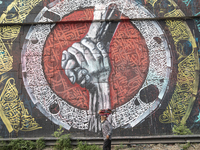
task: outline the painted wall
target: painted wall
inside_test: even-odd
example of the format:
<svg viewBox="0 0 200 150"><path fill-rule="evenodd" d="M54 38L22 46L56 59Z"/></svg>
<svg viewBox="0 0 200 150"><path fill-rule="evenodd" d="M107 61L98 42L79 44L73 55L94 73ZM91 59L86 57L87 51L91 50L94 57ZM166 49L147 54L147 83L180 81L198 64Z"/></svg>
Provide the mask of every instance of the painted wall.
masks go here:
<svg viewBox="0 0 200 150"><path fill-rule="evenodd" d="M31 137L50 136L61 124L65 129L65 133L69 133L73 136L101 136L100 118L98 114L99 109L110 108L112 112L108 119L112 123L114 136L157 135L172 134L173 125L186 124L194 134L199 134L200 118L199 70L200 18L200 2L196 0L91 0L75 0L71 1L65 0L0 0L0 109L0 137Z"/></svg>

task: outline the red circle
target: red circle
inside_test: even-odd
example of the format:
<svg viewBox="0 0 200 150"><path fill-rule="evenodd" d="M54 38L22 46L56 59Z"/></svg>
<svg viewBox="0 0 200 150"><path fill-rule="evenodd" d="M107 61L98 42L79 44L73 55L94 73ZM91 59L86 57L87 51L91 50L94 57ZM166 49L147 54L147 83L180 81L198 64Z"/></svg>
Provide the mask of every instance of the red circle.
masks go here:
<svg viewBox="0 0 200 150"><path fill-rule="evenodd" d="M110 55L111 72L109 78L110 91L111 109L115 108L127 102L134 97L141 87L146 78L147 73L149 64L148 49L144 39L140 33L137 29L130 21L125 21L120 23L114 35L110 44ZM91 22L84 22L84 20L92 20L94 8L89 8L82 10L76 11L67 16L62 19L62 21L77 20L83 20L83 22L71 23L61 23L57 24L47 38L43 53L43 67L46 78L52 89L56 94L71 105L78 108L87 110L89 107L89 94L87 89L81 87L77 84L71 84L61 66L62 52L72 45L73 43L78 42L86 35L89 29Z"/></svg>

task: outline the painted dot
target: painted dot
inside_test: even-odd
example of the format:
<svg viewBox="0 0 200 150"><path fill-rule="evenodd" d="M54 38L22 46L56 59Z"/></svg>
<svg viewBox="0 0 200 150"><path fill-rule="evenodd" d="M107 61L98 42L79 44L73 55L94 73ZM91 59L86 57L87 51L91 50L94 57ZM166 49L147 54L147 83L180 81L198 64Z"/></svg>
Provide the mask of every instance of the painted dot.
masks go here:
<svg viewBox="0 0 200 150"><path fill-rule="evenodd" d="M157 97L158 99L159 91L156 85L150 84L152 85L150 85L146 87L140 91L140 99L144 102L146 103L153 102Z"/></svg>
<svg viewBox="0 0 200 150"><path fill-rule="evenodd" d="M58 104L56 103L54 103L50 105L49 109L52 114L57 114L59 112L59 108L60 109Z"/></svg>

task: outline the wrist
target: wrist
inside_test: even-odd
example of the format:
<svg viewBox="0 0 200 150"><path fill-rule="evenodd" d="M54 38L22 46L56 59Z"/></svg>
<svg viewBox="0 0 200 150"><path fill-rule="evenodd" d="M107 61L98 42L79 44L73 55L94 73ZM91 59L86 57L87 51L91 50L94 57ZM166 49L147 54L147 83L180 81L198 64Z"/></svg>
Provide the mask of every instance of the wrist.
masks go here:
<svg viewBox="0 0 200 150"><path fill-rule="evenodd" d="M110 71L105 71L98 74L98 83L108 83L108 82Z"/></svg>
<svg viewBox="0 0 200 150"><path fill-rule="evenodd" d="M109 77L110 73L110 71L108 70L102 70L104 71L99 71L94 73L90 73L90 83L103 83L108 82Z"/></svg>
<svg viewBox="0 0 200 150"><path fill-rule="evenodd" d="M111 108L110 99L110 94L109 90L110 91L109 87L109 83L105 82L106 83L98 83L96 84L98 91L98 95L99 109L106 109Z"/></svg>

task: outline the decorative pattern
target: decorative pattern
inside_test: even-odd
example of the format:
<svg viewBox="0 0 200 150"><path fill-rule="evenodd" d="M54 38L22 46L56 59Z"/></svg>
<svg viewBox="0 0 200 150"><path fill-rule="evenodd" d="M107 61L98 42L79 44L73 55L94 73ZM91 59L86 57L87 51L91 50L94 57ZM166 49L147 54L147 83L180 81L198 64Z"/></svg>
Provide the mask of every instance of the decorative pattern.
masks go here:
<svg viewBox="0 0 200 150"><path fill-rule="evenodd" d="M25 103L28 99L20 99L16 85L20 79L13 74L13 72L20 76L20 62L22 65L22 74L24 84L29 96L24 90L21 98L27 97L32 100L31 105L37 108L32 111L37 112L37 109L54 123L62 126L67 129L73 128L98 132L100 130L99 119L97 115L100 108L104 109L107 107L111 109L113 113L109 117L115 129L120 127L129 128L134 127L144 121L147 117L155 112L162 105L165 110L159 109L158 114L155 114L155 119L159 118L159 123L185 124L191 114L195 100L199 100L198 94L199 72L198 44L200 27L198 18L194 19L194 22L181 20L174 20L170 19L155 21L141 20L141 18L173 17L198 16L200 13L198 9L199 4L198 0L183 0L178 2L178 6L173 0L147 0L142 3L140 1L118 0L94 0L90 1L86 0L42 0L11 0L0 3L2 9L0 19L0 23L5 25L0 27L0 69L1 81L0 88L1 92L0 99L0 116L9 133L23 131L29 131L41 129L40 126L30 114L32 110L28 109ZM81 43L83 39L94 39L99 36L95 34L93 27L97 27L97 30L107 31L103 33L113 38L107 42L108 54L109 71L105 72L96 72L98 77L107 78L106 80L96 80L97 91L89 89L86 85L77 82L73 83L65 68L70 68L73 64L67 63L62 66L64 52L72 53L68 48L75 48L73 43ZM103 28L111 22L105 22L104 19L115 20L119 16L123 19L120 23L116 22L115 31L111 29L105 29ZM27 33L22 30L20 25L14 23L29 23L32 19L38 25L32 25ZM106 14L110 12L111 4L116 15L109 18ZM97 39L96 49L101 50L101 43ZM84 68L84 64L79 64L81 69L90 70L88 68ZM76 61L74 52L72 57L66 58ZM195 116L194 122L199 122L199 116ZM138 19L138 21L129 21L129 19ZM58 24L50 23L52 22L59 22ZM23 42L24 35L27 35ZM22 52L21 49L21 44L23 44ZM97 26L101 23L101 28ZM95 77L93 73L90 77ZM20 51L21 53L21 62L20 61ZM199 113L198 109L195 114ZM77 48L79 52L82 50Z"/></svg>
<svg viewBox="0 0 200 150"><path fill-rule="evenodd" d="M5 124L10 134L13 130L17 132L20 130L23 131L30 131L38 129L42 129L41 128L32 117L28 112L26 108L25 110L24 104L20 99L18 95L18 91L15 85L15 82L13 78L9 78L11 79L8 79L2 92L0 98L0 108L1 108L0 112L0 116L3 121Z"/></svg>
<svg viewBox="0 0 200 150"><path fill-rule="evenodd" d="M119 24L118 30L114 36L110 48L110 61L112 65L113 77L110 76L110 89L112 103L112 107L115 108L113 116L113 125L115 128L129 124L133 127L141 121L158 107L163 97L168 85L171 63L170 54L164 34L157 22L151 21L132 21L134 22L121 23L121 27ZM81 129L88 129L88 112L78 108L85 107L86 111L88 107L88 100L86 91L83 90L86 101L83 96L80 102L76 102L79 94L75 97L68 97L74 94L66 94L65 96L61 94L63 90L59 91L55 89L67 89L63 87L71 85L67 83L63 86L62 82L67 80L60 72L61 78L56 76L53 71L60 71L59 61L62 55L57 53L57 48L61 50L60 53L68 47L67 41L60 37L64 36L65 32L60 33L58 29L64 29L73 33L71 34L67 34L72 41L68 41L73 43L80 40L86 33L89 24L79 24L77 23L72 26L52 25L37 25L32 28L27 35L27 41L24 45L22 55L23 72L27 75L24 79L26 87L32 100L37 106L47 117L51 115L54 117L53 121L57 124L63 125L66 129L70 129L70 127ZM47 10L58 15L61 17L78 14L81 12L78 11L68 15L71 11L75 11L81 7L86 8L95 6L95 3L85 3L88 1L83 1L79 3L76 1L62 1ZM138 17L153 17L145 8L135 3L116 1L115 3L124 15L129 18ZM156 97L150 101L140 96L140 93L143 92L151 86L154 86ZM127 81L131 84L127 88L128 97L120 97L123 93L122 89L117 82L111 81L119 79L126 84L125 78L129 77ZM131 68L126 68L130 73L123 77L123 74L115 71L122 69L127 65ZM72 29L77 24L77 29L81 27L85 29L80 33L78 29L75 33ZM42 16L35 21L41 22L49 19ZM120 50L130 51L130 55L116 52ZM83 10L80 19L85 19L87 15ZM122 37L126 37L129 33L133 33L130 39L122 39ZM61 46L56 44L52 45L53 40L62 43ZM53 112L49 109L56 106L57 110ZM44 75L42 71L42 64L45 63L44 70ZM129 44L130 40L134 42L134 46ZM131 69L135 70L135 74L131 74ZM105 2L101 4L105 6L109 4ZM124 48L115 47L116 44ZM77 107L72 106L77 103L79 103ZM58 32L51 32L55 30L58 30ZM54 81L59 81L56 85ZM82 36L74 36L75 34L80 35ZM123 61L119 60L124 57ZM90 21L91 17L87 17ZM130 62L125 61L130 59ZM47 41L46 46L45 45L45 41Z"/></svg>
<svg viewBox="0 0 200 150"><path fill-rule="evenodd" d="M14 91L3 91L1 95L2 97L3 95L4 97L3 92L9 92L10 95L17 95L18 98L12 97L8 100L12 101L12 105L6 102L8 101L6 100L3 99L3 103L1 105L1 110L0 115L10 134L13 130L17 132L20 130L25 131L30 131L34 130L39 129L41 128L28 113L27 109L24 108L24 104L20 100L18 96L18 92L14 84L15 80L13 78L11 79L7 81L7 85L14 89ZM11 50L12 52L12 47L13 43L19 34L21 27L22 26L16 25L10 26L6 25L8 26L1 26L0 29L0 75L1 75L9 71L13 68L13 56L10 55ZM0 18L0 23L22 23L26 18L26 17L30 12L41 0L14 0L7 8L3 13ZM10 85L9 81L13 81L13 85ZM22 118L23 120L20 127L19 121L20 123ZM18 110L18 107L22 111ZM22 116L19 115L21 114Z"/></svg>

